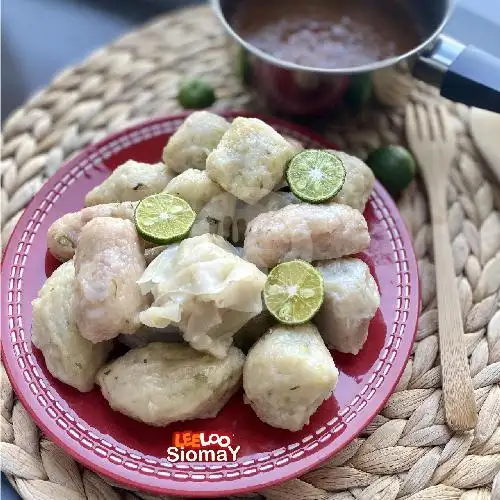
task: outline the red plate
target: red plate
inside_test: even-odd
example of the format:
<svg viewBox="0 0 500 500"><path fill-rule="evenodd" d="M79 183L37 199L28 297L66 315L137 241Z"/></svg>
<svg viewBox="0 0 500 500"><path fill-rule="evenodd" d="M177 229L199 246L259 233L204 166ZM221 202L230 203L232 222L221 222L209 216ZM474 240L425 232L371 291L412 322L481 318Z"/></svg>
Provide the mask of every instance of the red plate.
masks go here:
<svg viewBox="0 0 500 500"><path fill-rule="evenodd" d="M111 410L97 388L84 395L53 378L47 370L42 355L31 344L31 302L57 263L47 252L46 233L51 223L67 212L79 210L83 205L85 193L105 179L111 170L129 158L150 163L159 161L164 143L183 121L184 115L154 120L124 131L88 148L61 168L43 187L28 206L18 223L8 244L2 266L2 354L7 371L18 396L39 426L52 440L87 467L129 487L157 493L187 496L215 496L255 490L298 476L329 458L357 436L378 412L393 390L409 356L416 328L419 305L419 288L416 262L410 239L395 205L384 189L377 183L365 213L372 239L371 247L360 256L368 263L381 291L381 306L371 324L367 344L357 356L332 353L341 374L334 395L322 405L302 431L294 433L269 427L258 420L251 409L243 403L242 394L237 394L215 419L193 421L155 428L139 423ZM213 463L170 462L165 459L175 431L188 431L226 434L241 448L237 462ZM333 148L332 144L302 128L273 118L263 118L280 132L295 138L311 148Z"/></svg>

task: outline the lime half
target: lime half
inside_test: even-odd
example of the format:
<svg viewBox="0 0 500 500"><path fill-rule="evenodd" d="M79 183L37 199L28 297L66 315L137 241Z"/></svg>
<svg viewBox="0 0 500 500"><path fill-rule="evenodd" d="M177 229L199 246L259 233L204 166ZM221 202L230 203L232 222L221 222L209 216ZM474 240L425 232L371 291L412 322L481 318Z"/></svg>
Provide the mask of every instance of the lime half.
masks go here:
<svg viewBox="0 0 500 500"><path fill-rule="evenodd" d="M344 165L339 157L325 150L304 150L292 158L286 172L287 181L292 192L301 200L311 203L321 203L335 196L341 189L345 181L346 173Z"/></svg>
<svg viewBox="0 0 500 500"><path fill-rule="evenodd" d="M264 299L267 309L279 322L292 325L304 323L311 319L319 309L323 301L324 292L322 275L310 264L300 260L295 260L277 265L269 273L264 289Z"/></svg>
<svg viewBox="0 0 500 500"><path fill-rule="evenodd" d="M164 193L149 196L140 201L135 210L135 223L138 232L145 240L159 244L166 244L179 240L188 234L194 222L196 215L187 202L179 197Z"/></svg>

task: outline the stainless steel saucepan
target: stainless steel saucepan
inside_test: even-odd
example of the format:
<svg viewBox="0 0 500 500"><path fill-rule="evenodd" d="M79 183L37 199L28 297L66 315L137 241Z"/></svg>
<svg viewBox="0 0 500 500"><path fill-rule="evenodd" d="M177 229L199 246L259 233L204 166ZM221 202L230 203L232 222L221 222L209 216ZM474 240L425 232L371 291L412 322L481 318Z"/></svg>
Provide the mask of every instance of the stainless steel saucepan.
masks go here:
<svg viewBox="0 0 500 500"><path fill-rule="evenodd" d="M252 0L211 0L214 11L229 35L241 47L249 66L252 77L251 83L270 106L282 112L298 115L312 115L321 113L335 106L342 97L352 76L376 71L406 61L416 77L440 88L441 95L451 100L500 113L500 59L473 46L466 46L458 41L442 34L452 10L452 0L406 0L422 42L405 54L366 65L346 68L323 68L304 66L281 60L256 48L241 37L232 25L233 14L242 2L252 2Z"/></svg>

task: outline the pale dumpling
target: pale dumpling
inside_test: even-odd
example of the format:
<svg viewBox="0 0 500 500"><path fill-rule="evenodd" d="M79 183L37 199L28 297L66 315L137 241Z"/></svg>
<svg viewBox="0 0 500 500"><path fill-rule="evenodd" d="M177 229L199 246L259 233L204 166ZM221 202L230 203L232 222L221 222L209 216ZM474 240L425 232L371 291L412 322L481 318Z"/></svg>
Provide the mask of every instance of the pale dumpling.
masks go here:
<svg viewBox="0 0 500 500"><path fill-rule="evenodd" d="M208 176L237 198L250 204L254 204L271 192L282 178L288 161L295 155L296 149L271 127L259 119L238 117L234 119L229 129L224 135L218 145L210 154L207 159L206 168Z"/></svg>
<svg viewBox="0 0 500 500"><path fill-rule="evenodd" d="M170 181L163 192L177 196L188 202L191 207L195 212L199 212L212 198L222 193L221 187L209 178L205 171L193 169L186 170Z"/></svg>
<svg viewBox="0 0 500 500"><path fill-rule="evenodd" d="M71 259L74 255L78 240L83 227L90 221L98 217L112 217L125 219L133 221L137 202L127 202L102 204L84 208L78 212L68 213L64 215L52 223L48 230L47 237L47 245L49 250L52 255L61 261Z"/></svg>
<svg viewBox="0 0 500 500"><path fill-rule="evenodd" d="M331 152L340 158L346 170L346 175L344 185L338 194L331 199L332 202L348 205L363 212L367 201L374 187L375 177L371 169L360 159L344 152L332 150Z"/></svg>
<svg viewBox="0 0 500 500"><path fill-rule="evenodd" d="M193 237L208 233L212 234L216 234L224 238L229 238L232 233L232 228L235 215L236 204L237 200L231 193L224 192L214 197L200 210L190 231L190 236Z"/></svg>
<svg viewBox="0 0 500 500"><path fill-rule="evenodd" d="M201 418L214 418L236 391L240 388L244 356L237 348L231 347L226 357L221 359L194 350L185 344L177 343L151 343L144 347L134 349L99 370L96 381L100 386L103 395L113 409L134 419L155 426L165 426L173 422Z"/></svg>
<svg viewBox="0 0 500 500"><path fill-rule="evenodd" d="M369 247L370 237L366 221L360 212L346 205L337 204L317 205L302 203L290 205L276 211L264 213L258 216L250 222L247 228L244 245L246 259L263 269L272 267L281 262L296 259L310 261L330 259L358 253Z"/></svg>
<svg viewBox="0 0 500 500"><path fill-rule="evenodd" d="M362 260L355 258L342 258L318 263L316 267L323 277L324 283L324 302L319 312L315 315L314 320L328 346L340 352L356 354L360 351L367 338L370 321L374 316L380 304L380 297L377 285L367 265Z"/></svg>
<svg viewBox="0 0 500 500"><path fill-rule="evenodd" d="M223 135L229 129L229 123L222 117L207 111L196 111L186 118L184 122L171 137L165 146L162 157L164 162L174 171L180 173L188 169L193 168L201 170L205 169L206 161L208 154L216 147Z"/></svg>
<svg viewBox="0 0 500 500"><path fill-rule="evenodd" d="M324 401L332 394L338 380L338 371L330 354L315 326L310 323L293 327L289 326L275 326L257 342L248 353L243 372L243 385L246 398L260 420L274 427L297 431L308 423L310 418Z"/></svg>
<svg viewBox="0 0 500 500"><path fill-rule="evenodd" d="M132 334L139 328L138 314L148 304L136 282L142 275L146 267L142 247L134 225L131 221L107 217L99 217L87 223L81 231L74 259L75 267L75 284L74 319L82 336L95 343L111 339L121 334Z"/></svg>
<svg viewBox="0 0 500 500"><path fill-rule="evenodd" d="M250 221L259 215L271 211L275 211L294 203L300 203L299 199L289 192L271 192L258 202L252 205L239 201L236 207L235 218L235 223L233 223L232 236L232 240L235 242L243 242L246 229Z"/></svg>
<svg viewBox="0 0 500 500"><path fill-rule="evenodd" d="M128 160L113 171L107 179L88 193L85 198L85 206L127 201L138 201L150 195L159 193L164 189L175 174L163 163L151 164Z"/></svg>
<svg viewBox="0 0 500 500"><path fill-rule="evenodd" d="M261 312L263 307L261 294L267 277L252 264L238 257L234 248L220 236L206 234L184 240L176 247L166 249L149 265L138 283L143 293L153 295L154 301L151 307L140 313L140 320L143 324L157 328L163 328L170 325L177 326L183 333L184 339L195 349L206 352L220 358L226 356L234 335L249 320Z"/></svg>
<svg viewBox="0 0 500 500"><path fill-rule="evenodd" d="M82 392L87 392L93 389L95 374L104 364L112 346L111 342L105 342L94 344L81 336L73 317L73 285L75 277L74 261L69 260L58 267L46 281L33 302L32 335L33 344L42 351L49 372L58 379Z"/></svg>

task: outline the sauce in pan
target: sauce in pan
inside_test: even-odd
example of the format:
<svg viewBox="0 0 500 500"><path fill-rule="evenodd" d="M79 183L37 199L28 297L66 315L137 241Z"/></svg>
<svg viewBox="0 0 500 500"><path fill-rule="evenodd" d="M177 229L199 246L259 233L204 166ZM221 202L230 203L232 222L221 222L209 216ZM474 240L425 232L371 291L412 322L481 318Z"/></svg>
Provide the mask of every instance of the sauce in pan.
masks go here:
<svg viewBox="0 0 500 500"><path fill-rule="evenodd" d="M236 10L232 19L233 26L240 36L259 49L279 59L305 66L321 68L349 68L372 63L406 53L419 44L420 40L410 13L402 2L394 0L248 0L241 3Z"/></svg>

